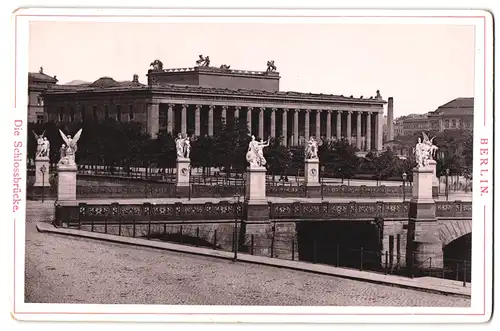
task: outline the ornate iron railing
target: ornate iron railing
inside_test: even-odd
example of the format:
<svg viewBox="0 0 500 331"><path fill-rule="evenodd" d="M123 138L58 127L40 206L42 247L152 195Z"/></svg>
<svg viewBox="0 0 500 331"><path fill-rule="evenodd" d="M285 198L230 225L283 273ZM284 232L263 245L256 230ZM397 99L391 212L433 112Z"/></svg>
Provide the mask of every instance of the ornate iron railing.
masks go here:
<svg viewBox="0 0 500 331"><path fill-rule="evenodd" d="M131 222L186 221L204 220L209 221L234 220L236 214L244 217L245 211L244 204L231 203L227 201L222 201L218 203L205 203L201 204L193 203L153 204L149 203L139 204L89 204L83 203L71 206L63 206L56 204L56 221L59 226L64 223L73 224L80 224L94 222L115 220L122 223ZM269 209L269 219L278 220L283 219L310 220L361 219L374 219L379 218L386 219L397 218L404 219L408 218L409 203L388 202L358 203L353 201L345 203L268 203ZM453 201L455 202L436 202L436 217L472 217L472 202Z"/></svg>

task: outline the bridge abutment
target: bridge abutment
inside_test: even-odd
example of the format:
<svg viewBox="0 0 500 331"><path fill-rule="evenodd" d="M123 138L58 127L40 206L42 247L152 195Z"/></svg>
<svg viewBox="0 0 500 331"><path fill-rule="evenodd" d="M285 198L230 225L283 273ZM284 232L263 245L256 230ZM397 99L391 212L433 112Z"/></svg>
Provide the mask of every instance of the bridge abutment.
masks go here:
<svg viewBox="0 0 500 331"><path fill-rule="evenodd" d="M443 268L443 254L442 243L439 237L439 226L436 215L436 204L433 198L432 191L432 183L433 171L432 167L422 167L413 169L414 177L414 183L412 197L410 203L408 219L407 242L406 257L407 255L407 267L412 273L427 272L440 272Z"/></svg>

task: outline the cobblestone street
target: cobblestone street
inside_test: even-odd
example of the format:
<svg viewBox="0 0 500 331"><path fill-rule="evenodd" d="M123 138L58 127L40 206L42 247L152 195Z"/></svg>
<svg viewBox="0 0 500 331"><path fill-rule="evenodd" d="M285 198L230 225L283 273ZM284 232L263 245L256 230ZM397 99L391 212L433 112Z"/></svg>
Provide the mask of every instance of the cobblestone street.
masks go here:
<svg viewBox="0 0 500 331"><path fill-rule="evenodd" d="M35 303L148 304L194 304L217 305L320 305L399 306L470 306L470 299L441 295L344 279L264 266L171 252L75 238L37 232L35 222L27 223L26 244L26 283L25 294L26 302Z"/></svg>

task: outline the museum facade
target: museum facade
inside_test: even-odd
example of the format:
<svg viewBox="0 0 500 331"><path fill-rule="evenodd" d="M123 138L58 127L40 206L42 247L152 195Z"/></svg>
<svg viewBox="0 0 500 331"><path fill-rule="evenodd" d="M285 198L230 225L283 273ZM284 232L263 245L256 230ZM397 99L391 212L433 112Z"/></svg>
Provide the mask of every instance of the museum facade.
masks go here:
<svg viewBox="0 0 500 331"><path fill-rule="evenodd" d="M200 65L192 68L164 69L162 63L156 60L147 74L148 80L147 86L138 82L138 76L134 75L132 81L118 82L109 77L103 77L92 83L73 85L55 85L44 93L44 103L45 121L61 122L101 121L110 117L118 121L136 121L142 123L150 135L155 137L160 130L166 130L172 134L183 133L194 137L214 134L220 129L222 121L236 118L247 123L249 131L258 138L282 137L284 146L299 146L304 138L311 136L321 137L325 140L345 138L362 151L382 150L384 100L378 91L376 95L368 98L338 95L289 92L279 90L280 74L272 67L265 71L232 70L227 66L215 67Z"/></svg>

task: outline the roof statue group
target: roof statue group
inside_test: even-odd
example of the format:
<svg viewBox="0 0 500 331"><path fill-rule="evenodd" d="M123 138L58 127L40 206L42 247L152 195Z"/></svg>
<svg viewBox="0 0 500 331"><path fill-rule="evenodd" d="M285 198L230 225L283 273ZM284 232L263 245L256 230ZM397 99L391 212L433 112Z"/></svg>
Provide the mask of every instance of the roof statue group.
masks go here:
<svg viewBox="0 0 500 331"><path fill-rule="evenodd" d="M438 147L433 144L434 137L430 139L424 132L423 134L423 140L419 137L415 149L414 147L414 152L417 164L417 168L427 167L430 160L433 160L436 154Z"/></svg>
<svg viewBox="0 0 500 331"><path fill-rule="evenodd" d="M190 151L191 147L189 138L186 134L182 134L180 132L175 140L177 159L189 159L190 157Z"/></svg>
<svg viewBox="0 0 500 331"><path fill-rule="evenodd" d="M210 57L208 56L203 56L203 54L200 54L198 60L196 60L196 66L199 67L209 67L210 65ZM163 70L163 62L157 59L150 63L150 65L152 68L151 70L155 72L162 72ZM267 66L266 73L272 72L276 72L277 68L273 60L270 61L267 61ZM225 70L229 70L231 66L230 65L222 64L219 69Z"/></svg>

